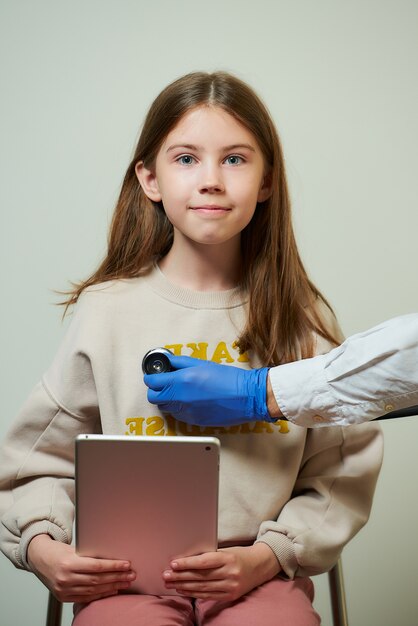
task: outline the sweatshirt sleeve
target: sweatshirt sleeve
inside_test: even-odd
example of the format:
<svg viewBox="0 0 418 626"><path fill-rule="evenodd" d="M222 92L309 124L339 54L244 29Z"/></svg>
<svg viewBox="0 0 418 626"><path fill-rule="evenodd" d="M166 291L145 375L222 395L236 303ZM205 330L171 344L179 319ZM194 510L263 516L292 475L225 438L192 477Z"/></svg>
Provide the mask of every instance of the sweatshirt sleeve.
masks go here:
<svg viewBox="0 0 418 626"><path fill-rule="evenodd" d="M34 536L45 533L57 540L71 543L74 512L74 439L78 434L98 432L100 421L94 378L86 338L90 336L90 323L86 321L82 305L76 312L56 357L51 367L33 391L19 413L0 448L0 548L17 567L29 569L26 556L28 544Z"/></svg>
<svg viewBox="0 0 418 626"><path fill-rule="evenodd" d="M383 446L381 428L374 423L346 428L332 428L307 431L306 443L300 471L291 497L281 511L277 520L262 522L257 540L268 544L276 555L287 577L315 575L329 570L336 562L343 548L368 520L378 475L381 467Z"/></svg>
<svg viewBox="0 0 418 626"><path fill-rule="evenodd" d="M309 427L356 424L374 419L392 411L418 405L418 314L411 314L389 320L365 332L351 336L341 345L326 354L272 368L269 373L273 391L283 414L288 420L300 426Z"/></svg>

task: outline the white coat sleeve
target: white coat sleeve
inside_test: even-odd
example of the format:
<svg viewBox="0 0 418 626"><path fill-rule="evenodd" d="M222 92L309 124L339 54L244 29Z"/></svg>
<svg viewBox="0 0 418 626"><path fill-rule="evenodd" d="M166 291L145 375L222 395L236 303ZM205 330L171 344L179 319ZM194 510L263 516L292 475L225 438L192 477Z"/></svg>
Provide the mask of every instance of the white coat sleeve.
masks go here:
<svg viewBox="0 0 418 626"><path fill-rule="evenodd" d="M275 398L284 416L290 421L300 426L309 427L356 424L374 419L395 410L418 405L418 314L411 314L389 320L365 332L351 336L342 344L326 354L272 368L269 375Z"/></svg>

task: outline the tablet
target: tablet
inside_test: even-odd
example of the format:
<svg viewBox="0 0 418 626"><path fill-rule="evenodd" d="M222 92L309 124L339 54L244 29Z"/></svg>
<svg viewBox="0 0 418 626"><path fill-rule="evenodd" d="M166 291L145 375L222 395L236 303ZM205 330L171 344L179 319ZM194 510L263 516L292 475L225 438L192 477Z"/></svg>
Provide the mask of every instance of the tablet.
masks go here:
<svg viewBox="0 0 418 626"><path fill-rule="evenodd" d="M219 459L220 441L211 437L144 437L93 435L79 435L76 440L76 552L83 556L130 560L137 576L129 591L155 595L176 595L175 591L166 589L161 575L173 558L217 550Z"/></svg>

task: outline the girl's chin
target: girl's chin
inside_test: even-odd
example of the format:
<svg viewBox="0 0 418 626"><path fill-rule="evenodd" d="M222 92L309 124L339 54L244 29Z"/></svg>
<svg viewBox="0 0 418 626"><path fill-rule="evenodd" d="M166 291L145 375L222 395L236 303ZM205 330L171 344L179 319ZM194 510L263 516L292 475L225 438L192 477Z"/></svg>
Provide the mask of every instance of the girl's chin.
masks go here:
<svg viewBox="0 0 418 626"><path fill-rule="evenodd" d="M180 230L178 227L174 226L174 243L178 245L182 245L185 243L194 247L197 246L219 246L223 248L229 246L233 247L240 243L241 231L236 229L224 229L208 227L202 228L193 227L185 230Z"/></svg>
<svg viewBox="0 0 418 626"><path fill-rule="evenodd" d="M220 246L224 247L229 245L233 247L237 239L239 239L239 235L234 235L230 236L226 235L223 236L210 234L199 236L193 235L191 238L189 235L188 239L193 243L197 245L206 246Z"/></svg>

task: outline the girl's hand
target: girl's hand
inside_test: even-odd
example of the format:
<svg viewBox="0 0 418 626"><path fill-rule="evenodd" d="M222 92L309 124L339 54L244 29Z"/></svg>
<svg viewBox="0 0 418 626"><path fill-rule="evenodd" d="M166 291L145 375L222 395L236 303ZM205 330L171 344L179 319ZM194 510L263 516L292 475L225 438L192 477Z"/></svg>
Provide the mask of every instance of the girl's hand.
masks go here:
<svg viewBox="0 0 418 626"><path fill-rule="evenodd" d="M226 548L196 556L176 559L171 563L171 568L162 573L167 589L175 589L179 594L191 597L204 599L234 601L254 588L271 579L279 573L281 568L277 558L267 544L258 543L251 546Z"/></svg>
<svg viewBox="0 0 418 626"><path fill-rule="evenodd" d="M75 547L54 540L49 536L44 534L33 537L28 548L28 561L32 570L60 602L73 602L86 603L112 595L116 595L120 589L128 589L135 576L128 561L92 558L79 556L75 553Z"/></svg>

